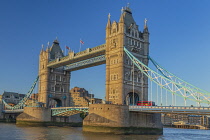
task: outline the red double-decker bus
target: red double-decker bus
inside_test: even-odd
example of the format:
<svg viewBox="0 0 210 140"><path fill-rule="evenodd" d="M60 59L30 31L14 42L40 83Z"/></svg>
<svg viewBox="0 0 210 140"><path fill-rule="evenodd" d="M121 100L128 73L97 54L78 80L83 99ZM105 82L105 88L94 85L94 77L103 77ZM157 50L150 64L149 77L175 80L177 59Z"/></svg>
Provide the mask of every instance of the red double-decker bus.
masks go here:
<svg viewBox="0 0 210 140"><path fill-rule="evenodd" d="M155 106L155 102L151 101L138 101L137 104L137 106Z"/></svg>

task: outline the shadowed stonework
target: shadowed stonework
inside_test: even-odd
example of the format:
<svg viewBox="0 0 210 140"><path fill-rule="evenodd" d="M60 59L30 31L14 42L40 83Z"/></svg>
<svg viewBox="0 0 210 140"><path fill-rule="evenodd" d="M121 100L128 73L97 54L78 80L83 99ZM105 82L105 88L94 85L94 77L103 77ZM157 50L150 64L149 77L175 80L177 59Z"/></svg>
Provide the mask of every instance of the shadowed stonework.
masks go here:
<svg viewBox="0 0 210 140"><path fill-rule="evenodd" d="M160 114L149 113L137 112L129 112L128 106L124 105L103 104L93 104L89 106L89 114L83 121L83 131L86 132L99 132L104 133L125 134L153 134L160 135L163 133L162 124L160 120L161 118Z"/></svg>

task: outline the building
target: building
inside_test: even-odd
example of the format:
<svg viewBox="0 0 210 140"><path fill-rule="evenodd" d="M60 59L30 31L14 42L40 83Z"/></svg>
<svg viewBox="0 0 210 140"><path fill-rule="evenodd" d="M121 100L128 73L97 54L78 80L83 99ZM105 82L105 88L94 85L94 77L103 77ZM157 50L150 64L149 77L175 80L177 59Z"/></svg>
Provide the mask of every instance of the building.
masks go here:
<svg viewBox="0 0 210 140"><path fill-rule="evenodd" d="M25 94L21 94L14 92L10 92L4 91L3 95L2 93L2 98L7 104L11 106L15 106L17 104L24 98Z"/></svg>
<svg viewBox="0 0 210 140"><path fill-rule="evenodd" d="M33 93L35 94L31 94L31 95L25 103L26 106L33 107L39 107L40 105L38 102L38 93Z"/></svg>
<svg viewBox="0 0 210 140"><path fill-rule="evenodd" d="M89 106L89 104L102 103L102 99L94 98L94 94L89 94L89 92L83 88L75 87L71 89L70 92L70 106Z"/></svg>
<svg viewBox="0 0 210 140"><path fill-rule="evenodd" d="M174 124L180 123L184 124L195 125L205 125L209 126L209 117L207 116L196 115L180 114L162 114L161 120L163 124L163 125L167 125L172 126Z"/></svg>
<svg viewBox="0 0 210 140"><path fill-rule="evenodd" d="M46 50L42 49L40 53L39 60L39 92L38 101L43 103L45 107L51 107L56 105L58 107L68 107L69 105L69 93L70 77L70 73L69 71L65 71L63 67L55 68L47 68L49 67L47 65L51 62L56 61L63 57L64 57L64 55L59 45L59 43L57 39L55 39L51 47L48 45Z"/></svg>
<svg viewBox="0 0 210 140"><path fill-rule="evenodd" d="M2 95L0 95L0 105L2 102Z"/></svg>
<svg viewBox="0 0 210 140"><path fill-rule="evenodd" d="M148 80L147 76L142 73L136 66L133 70L132 62L128 56L124 51L124 47L133 54L133 55L147 66L148 65L149 43L149 33L146 19L143 31L140 31L138 26L133 18L131 9L127 6L121 10L121 14L119 22L115 21L111 22L110 14L108 16L108 20L106 28L106 101L110 102L114 104L135 104L139 101L148 101ZM136 87L133 89L133 85Z"/></svg>

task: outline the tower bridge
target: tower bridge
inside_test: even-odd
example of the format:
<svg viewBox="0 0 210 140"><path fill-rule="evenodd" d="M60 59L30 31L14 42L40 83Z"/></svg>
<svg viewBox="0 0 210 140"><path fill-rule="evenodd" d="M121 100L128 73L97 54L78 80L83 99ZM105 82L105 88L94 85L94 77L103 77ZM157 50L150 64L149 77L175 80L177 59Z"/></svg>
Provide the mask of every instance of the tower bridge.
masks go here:
<svg viewBox="0 0 210 140"><path fill-rule="evenodd" d="M39 56L39 94L38 101L42 105L38 107L25 107L23 112L18 119L20 121L26 121L30 120L30 115L32 121L44 122L49 121L51 116L55 116L61 113L67 112L71 114L71 111L76 112L89 112L88 116L83 121L84 131L95 131L97 127L100 132L114 132L117 130L121 130L116 133L149 134L162 134L162 125L160 121L160 113L172 113L170 112L182 113L199 114L206 115L210 112L208 107L195 107L187 108L185 103L189 100L196 102L199 106L201 103L206 104L210 103L208 92L196 87L177 77L162 67L149 56L149 32L146 19L142 32L140 30L133 17L131 9L128 7L124 7L122 11L119 22L115 21L111 22L111 18L109 14L106 29L106 35L105 44L100 45L95 47L89 48L81 52L75 53L71 50L65 57L56 38L51 46L48 46L46 50L42 49ZM106 104L93 104L88 107L70 107L70 97L69 92L71 73L73 71L95 66L102 64L106 64ZM176 97L182 99L186 106L182 108L175 108L167 105L164 107L162 106L163 94L165 94L166 102L170 95L172 104L176 101ZM147 107L143 106L134 106L139 101L149 101L149 86L150 88L150 97L153 102L153 93L157 93L156 97L158 106ZM8 108L13 110L23 108L26 101L32 92L38 79L38 77L24 100L22 100L18 106L10 107L4 102ZM50 108L53 101L56 101L59 108ZM151 69L148 65L150 60L157 70L157 71ZM152 84L156 84L158 89L154 92ZM144 128L149 128L147 132ZM29 118L25 119L27 115ZM158 99L160 96L160 102Z"/></svg>
<svg viewBox="0 0 210 140"><path fill-rule="evenodd" d="M135 104L140 100L148 100L148 78L141 73L141 71L135 68L133 73L132 71L132 62L124 51L124 46L146 65L148 65L149 43L149 33L148 28L146 22L142 33L138 28L138 26L133 18L131 10L129 7L125 7L121 15L119 22L114 21L112 24L109 14L106 29L106 43L92 48L88 48L82 52L74 53L73 51L69 52L67 56L64 56L57 40L54 41L51 47L48 46L46 50L41 50L40 56L39 71L39 101L45 103L45 107L49 107L52 99L57 101L60 106L69 106L69 94L68 94L70 83L70 75L71 71L73 71L102 64L106 64L106 101L115 104L129 104L133 103ZM136 76L138 80L134 81L135 87L133 89L132 83L132 73ZM133 92L135 97L133 99Z"/></svg>

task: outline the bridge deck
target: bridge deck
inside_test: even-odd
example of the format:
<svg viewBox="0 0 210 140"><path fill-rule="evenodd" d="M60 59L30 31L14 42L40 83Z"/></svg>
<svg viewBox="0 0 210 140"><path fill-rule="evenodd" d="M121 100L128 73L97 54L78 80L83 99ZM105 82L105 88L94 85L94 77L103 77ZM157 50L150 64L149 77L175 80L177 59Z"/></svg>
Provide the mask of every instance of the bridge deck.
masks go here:
<svg viewBox="0 0 210 140"><path fill-rule="evenodd" d="M129 111L140 112L157 113L168 113L185 114L202 115L210 115L210 107L197 107L173 106L129 106ZM66 112L74 111L72 113L76 111L79 112L88 112L89 107L59 107L55 108L51 108L52 112L52 116ZM23 112L23 109L20 109L16 110L3 110L4 113L19 113Z"/></svg>
<svg viewBox="0 0 210 140"><path fill-rule="evenodd" d="M129 106L129 110L132 111L142 112L159 113L171 113L182 114L186 114L203 115L210 115L210 107L196 107L180 106Z"/></svg>

